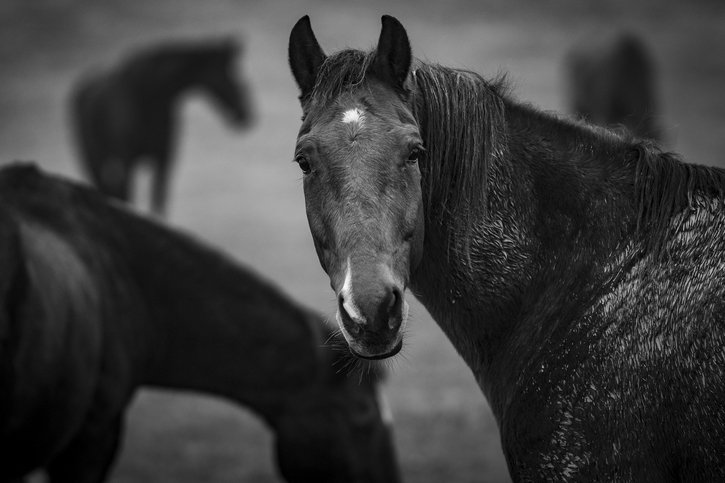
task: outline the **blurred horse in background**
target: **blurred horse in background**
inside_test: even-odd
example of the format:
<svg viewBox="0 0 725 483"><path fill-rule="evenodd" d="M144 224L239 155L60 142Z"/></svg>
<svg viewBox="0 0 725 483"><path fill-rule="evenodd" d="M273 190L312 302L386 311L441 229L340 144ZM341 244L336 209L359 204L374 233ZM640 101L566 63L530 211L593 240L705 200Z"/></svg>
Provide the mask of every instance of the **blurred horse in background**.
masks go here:
<svg viewBox="0 0 725 483"><path fill-rule="evenodd" d="M95 191L39 172L32 165L16 165L0 170L0 258L2 262L0 335L0 481L14 481L35 468L45 468L52 482L90 483L104 481L116 454L126 409L137 387L148 386L188 390L220 396L247 407L262 418L275 434L278 469L289 482L399 482L392 435L379 387L382 369L369 368L350 377L342 373L346 353L325 344L332 337L318 315L297 305L273 286L206 245L109 202Z"/></svg>
<svg viewBox="0 0 725 483"><path fill-rule="evenodd" d="M685 163L632 135L554 116L511 99L504 80L487 81L477 74L414 59L405 28L393 17L384 16L377 46L370 52L348 49L326 56L316 40L308 16L298 20L289 37L290 68L300 89L303 116L294 155L302 174L307 216L318 257L337 298L337 321L351 351L363 358L386 358L397 354L403 343L408 315L405 293L408 288L420 299L472 371L498 422L504 453L514 481L725 481L725 170Z"/></svg>
<svg viewBox="0 0 725 483"><path fill-rule="evenodd" d="M181 96L190 91L199 91L210 96L233 125L247 128L253 120L251 99L246 82L239 81L234 71L239 48L232 39L218 41L166 44L134 53L110 71L88 75L80 80L72 93L71 104L76 142L83 167L92 181L103 193L126 201L130 199L134 168L141 162L149 163L153 175L151 205L155 213L163 215L167 207L168 187L173 164L176 129L176 112Z"/></svg>
<svg viewBox="0 0 725 483"><path fill-rule="evenodd" d="M662 142L662 131L660 125L660 112L657 91L657 69L650 50L640 37L630 32L626 32L613 36L607 36L579 44L569 52L565 58L565 84L570 112L576 116L593 123L608 127L625 127L635 136Z"/></svg>

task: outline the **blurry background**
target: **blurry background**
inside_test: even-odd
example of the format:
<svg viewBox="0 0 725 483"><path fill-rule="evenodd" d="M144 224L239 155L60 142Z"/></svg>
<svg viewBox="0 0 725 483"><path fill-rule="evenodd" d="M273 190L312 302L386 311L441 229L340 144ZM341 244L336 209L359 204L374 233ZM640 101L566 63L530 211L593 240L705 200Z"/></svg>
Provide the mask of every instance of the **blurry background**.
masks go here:
<svg viewBox="0 0 725 483"><path fill-rule="evenodd" d="M200 236L275 282L297 300L333 316L334 298L316 257L306 223L299 168L291 163L300 114L296 87L286 65L289 30L301 15L310 14L319 42L328 53L348 46L368 49L376 44L383 12L396 15L407 28L415 56L446 65L473 69L489 77L508 70L517 98L549 111L566 108L562 67L564 53L581 40L624 27L639 34L650 47L659 71L659 94L666 145L691 162L725 166L725 2L630 1L451 0L446 2L370 1L347 4L332 1L162 0L1 0L0 5L0 162L35 160L45 169L82 180L69 130L67 96L75 80L90 68L112 64L128 51L161 40L233 35L245 44L238 65L239 75L250 80L259 121L250 131L232 131L204 99L191 97L182 106L176 172L171 188L170 223ZM399 456L407 482L508 481L495 422L469 371L419 303L413 304L409 338L386 386L395 417ZM142 390L130 413L123 451L113 475L113 482L275 481L269 433L254 416L215 398ZM146 185L137 194L144 200Z"/></svg>

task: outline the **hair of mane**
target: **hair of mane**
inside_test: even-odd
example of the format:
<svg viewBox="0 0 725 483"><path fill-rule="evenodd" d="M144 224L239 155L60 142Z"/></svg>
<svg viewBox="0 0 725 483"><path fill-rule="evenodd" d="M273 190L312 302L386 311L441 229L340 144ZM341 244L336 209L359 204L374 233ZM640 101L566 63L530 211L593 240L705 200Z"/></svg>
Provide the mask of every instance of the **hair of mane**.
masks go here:
<svg viewBox="0 0 725 483"><path fill-rule="evenodd" d="M487 211L489 170L495 159L502 159L507 149L503 95L507 88L504 75L491 82L486 81L478 74L470 71L449 68L434 64L421 63L413 72L415 107L415 116L419 122L427 151L422 168L425 187L428 222L432 222L432 213L440 219L455 223L449 235L457 237L461 235L460 242L451 244L455 239L449 240L449 248L467 256L475 220Z"/></svg>
<svg viewBox="0 0 725 483"><path fill-rule="evenodd" d="M375 51L365 52L358 50L346 49L326 57L317 74L315 84L307 99L303 99L303 103L309 99L313 99L324 104L334 99L347 90L362 84L370 66L374 59Z"/></svg>
<svg viewBox="0 0 725 483"><path fill-rule="evenodd" d="M637 211L637 233L646 240L645 247L659 255L672 229L677 230L679 226L671 227L672 219L683 211L687 214L698 208L697 197L709 198L720 202L721 209L725 209L725 171L720 168L684 163L673 153L665 153L649 141L640 141L635 144L637 156L634 181ZM687 219L684 215L679 225Z"/></svg>

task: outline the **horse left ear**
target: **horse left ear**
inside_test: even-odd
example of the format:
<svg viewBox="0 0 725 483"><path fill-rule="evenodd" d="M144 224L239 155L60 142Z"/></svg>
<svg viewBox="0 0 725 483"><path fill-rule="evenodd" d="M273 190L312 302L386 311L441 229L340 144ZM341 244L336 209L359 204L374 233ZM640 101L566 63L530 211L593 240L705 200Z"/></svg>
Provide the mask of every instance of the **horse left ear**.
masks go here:
<svg viewBox="0 0 725 483"><path fill-rule="evenodd" d="M242 49L241 44L236 38L229 36L222 39L221 44L223 51L231 57L240 54Z"/></svg>
<svg viewBox="0 0 725 483"><path fill-rule="evenodd" d="M315 84L318 72L326 58L326 56L318 43L311 26L309 16L305 15L295 24L290 35L288 50L288 56L289 64L296 82L301 92L301 98L306 97L312 90Z"/></svg>
<svg viewBox="0 0 725 483"><path fill-rule="evenodd" d="M412 55L408 36L402 24L395 18L385 14L382 19L382 28L372 66L373 73L399 90L403 90L410 68Z"/></svg>

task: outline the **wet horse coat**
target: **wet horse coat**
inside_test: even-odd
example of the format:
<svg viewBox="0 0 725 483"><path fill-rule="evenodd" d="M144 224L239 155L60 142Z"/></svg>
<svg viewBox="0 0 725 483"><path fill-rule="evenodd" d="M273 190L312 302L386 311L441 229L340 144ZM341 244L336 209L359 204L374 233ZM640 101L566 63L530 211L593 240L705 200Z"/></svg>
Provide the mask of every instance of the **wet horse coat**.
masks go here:
<svg viewBox="0 0 725 483"><path fill-rule="evenodd" d="M330 337L319 316L295 304L273 286L198 241L110 204L94 191L42 174L32 167L23 165L0 170L0 258L3 268L0 284L3 303L0 321L0 481L10 481L43 466L53 482L102 482L116 454L125 410L136 389L144 385L202 392L220 396L245 406L263 418L275 435L280 473L289 481L320 481L385 482L398 480L392 437L379 403L376 373L348 378L341 373L340 353L324 345Z"/></svg>
<svg viewBox="0 0 725 483"><path fill-rule="evenodd" d="M720 481L725 479L725 185L724 170L688 164L648 143L585 124L558 118L511 99L503 81L488 82L475 73L414 60L405 30L395 18L385 16L377 47L371 52L346 50L327 56L318 45L307 16L293 27L289 45L290 66L301 92L303 117L294 157L302 171L308 220L318 256L338 299L338 321L352 352L367 358L389 357L399 351L407 316L402 298L407 287L420 299L469 366L496 416L510 472L515 481ZM352 133L345 120L365 118Z"/></svg>
<svg viewBox="0 0 725 483"><path fill-rule="evenodd" d="M129 201L135 168L141 163L148 163L153 173L152 208L158 214L163 214L166 208L169 180L172 173L177 126L177 108L184 93L195 91L209 95L230 121L241 127L249 126L252 120L252 107L247 85L233 74L238 47L231 39L224 41L164 44L136 52L112 69L87 75L79 81L72 94L71 103L76 138L82 165L93 183L106 195Z"/></svg>

